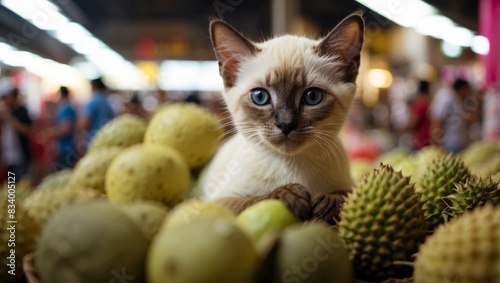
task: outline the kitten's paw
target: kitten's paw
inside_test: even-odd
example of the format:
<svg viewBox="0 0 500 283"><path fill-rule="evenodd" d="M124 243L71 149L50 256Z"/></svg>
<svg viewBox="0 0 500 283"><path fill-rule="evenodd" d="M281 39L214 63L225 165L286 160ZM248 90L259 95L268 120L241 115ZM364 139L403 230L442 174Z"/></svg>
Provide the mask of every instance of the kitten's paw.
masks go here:
<svg viewBox="0 0 500 283"><path fill-rule="evenodd" d="M344 202L345 194L343 193L339 193L321 194L321 193L314 196L312 200L312 218L320 220L328 223L334 225L337 223L335 222L341 219L339 217L341 208Z"/></svg>
<svg viewBox="0 0 500 283"><path fill-rule="evenodd" d="M303 185L297 184L288 184L275 189L269 196L269 198L274 199L279 199L284 202L285 205L294 212L295 215L299 217L303 221L311 219L311 197L309 193Z"/></svg>

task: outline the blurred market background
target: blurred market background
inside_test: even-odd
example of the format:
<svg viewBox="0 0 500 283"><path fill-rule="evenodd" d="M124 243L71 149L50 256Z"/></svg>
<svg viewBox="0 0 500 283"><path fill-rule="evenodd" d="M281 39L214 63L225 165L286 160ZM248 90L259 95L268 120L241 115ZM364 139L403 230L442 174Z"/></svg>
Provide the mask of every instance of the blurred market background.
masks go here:
<svg viewBox="0 0 500 283"><path fill-rule="evenodd" d="M19 89L18 103L25 106L32 121L26 140L30 151L29 174L34 184L57 168L51 166L57 158L59 142L56 134L61 113L61 86L67 87L70 103L75 110L73 115L78 122L85 106L92 98L91 80L102 77L114 116L131 113L147 119L163 104L184 101L199 103L223 117L227 116L221 100L222 82L208 36L208 24L211 17L223 18L251 39L262 40L274 34L289 33L320 37L347 15L359 9L365 9L366 35L355 103L342 136L351 158L375 159L380 153L399 147L415 151L415 129L411 123L412 104L417 100L424 81L428 82L429 102L442 90L455 91L452 87L459 79L466 81L471 88L462 98L463 113L456 119L463 119L466 126L467 143L483 139L500 140L500 0L348 0L344 1L314 0L144 0L140 1L126 0L0 0L0 87L2 97L11 97L13 89ZM85 141L80 132L73 154L74 162L83 154ZM13 134L2 121L2 137ZM4 141L2 156L10 151ZM13 132L20 136L18 127ZM430 144L434 142L431 133ZM4 105L2 112L8 111Z"/></svg>

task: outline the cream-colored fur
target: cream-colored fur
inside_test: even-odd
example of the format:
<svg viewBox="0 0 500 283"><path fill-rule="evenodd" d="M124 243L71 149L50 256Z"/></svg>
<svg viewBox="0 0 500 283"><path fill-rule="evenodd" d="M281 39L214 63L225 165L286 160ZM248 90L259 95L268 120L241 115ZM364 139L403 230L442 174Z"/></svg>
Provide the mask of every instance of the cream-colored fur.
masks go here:
<svg viewBox="0 0 500 283"><path fill-rule="evenodd" d="M208 201L224 197L238 196L243 197L264 195L281 186L291 183L298 183L305 186L311 194L320 193L328 193L342 190L347 191L351 189L351 181L348 161L338 138L332 138L341 150L330 149L336 154L336 158L325 156L321 150L315 149L291 156L281 155L276 152L248 142L242 135L238 134L225 143L200 180L203 195Z"/></svg>
<svg viewBox="0 0 500 283"><path fill-rule="evenodd" d="M280 186L291 183L298 183L305 186L312 194L351 190L352 184L347 156L338 136L340 130L349 110L356 87L354 83L339 81L338 63L332 57L318 56L313 49L319 42L308 38L293 36L283 36L255 45L261 50L257 55L240 58L242 62L237 74L234 86L225 88L224 99L239 132L223 145L206 169L199 182L202 193L205 198L212 200L224 197L265 195ZM261 126L249 120L240 104L242 96L248 96L249 90L258 87L266 87L265 82L267 71L279 67L298 70L306 75L308 85L324 89L335 99L335 106L327 118L313 125L312 137L295 152L289 152L269 143L266 139ZM271 91L272 100L276 99L276 94Z"/></svg>

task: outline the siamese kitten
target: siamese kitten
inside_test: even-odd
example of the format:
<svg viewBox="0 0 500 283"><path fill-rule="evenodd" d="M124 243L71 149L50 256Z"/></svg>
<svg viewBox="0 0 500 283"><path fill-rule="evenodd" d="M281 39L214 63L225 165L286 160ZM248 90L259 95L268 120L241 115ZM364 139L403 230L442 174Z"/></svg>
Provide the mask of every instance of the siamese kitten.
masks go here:
<svg viewBox="0 0 500 283"><path fill-rule="evenodd" d="M354 13L343 20L321 40L289 35L281 36L259 43L250 41L222 20L213 20L210 25L211 38L224 83L224 98L237 131L235 135L222 145L200 180L200 187L205 198L218 201L238 212L257 201L268 198L280 198L302 218L317 217L329 221L337 213L342 194L350 191L352 184L347 156L338 135L349 111L356 87L355 82L357 76L364 33L364 23L361 13Z"/></svg>

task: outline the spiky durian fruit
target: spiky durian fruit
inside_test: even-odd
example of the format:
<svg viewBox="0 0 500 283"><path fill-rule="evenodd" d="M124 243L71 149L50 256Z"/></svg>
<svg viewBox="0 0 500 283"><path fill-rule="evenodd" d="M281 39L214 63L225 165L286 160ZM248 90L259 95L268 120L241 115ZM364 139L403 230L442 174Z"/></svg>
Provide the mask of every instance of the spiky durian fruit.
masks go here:
<svg viewBox="0 0 500 283"><path fill-rule="evenodd" d="M427 146L421 149L413 156L412 155L412 160L415 165L415 170L411 176L411 181L416 183L420 183L427 169L432 162L437 159L446 155L446 152L442 148L437 146L431 145L432 146Z"/></svg>
<svg viewBox="0 0 500 283"><path fill-rule="evenodd" d="M447 207L447 203L442 199L454 193L455 183L464 182L470 175L468 170L459 158L452 154L448 154L448 155L440 157L432 162L432 163L425 173L419 187L422 194L422 199L424 202L424 209L429 231L434 231L437 226L443 223L447 218L443 216L443 212Z"/></svg>
<svg viewBox="0 0 500 283"><path fill-rule="evenodd" d="M494 207L489 205L467 213L448 223L439 227L432 236L428 237L426 241L420 248L415 264L414 277L415 283L438 283L449 282L472 283L500 283L500 207Z"/></svg>
<svg viewBox="0 0 500 283"><path fill-rule="evenodd" d="M413 184L409 183L409 178L402 176L401 172L395 172L390 165L381 165L364 177L347 198L341 213L341 220L339 224L339 231L351 253L354 265L356 278L370 281L381 280L393 277L404 278L411 274L411 269L396 262L412 261L412 256L417 252L419 244L423 242L425 237L425 221L419 194L415 192Z"/></svg>
<svg viewBox="0 0 500 283"><path fill-rule="evenodd" d="M465 181L455 184L454 194L448 196L443 199L448 206L444 212L445 216L449 216L451 219L461 215L467 211L471 210L477 207L481 207L487 204L497 205L500 204L500 191L499 184L491 179L492 178L484 179L476 176L472 176Z"/></svg>

